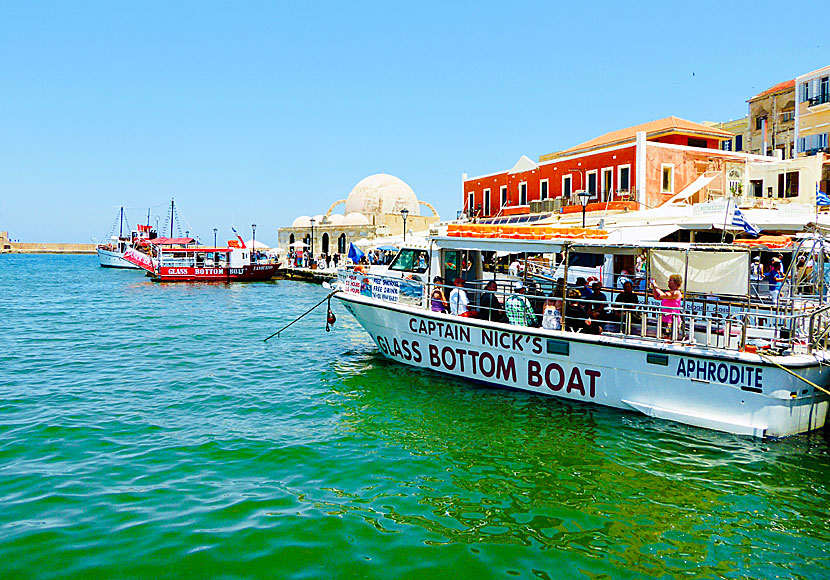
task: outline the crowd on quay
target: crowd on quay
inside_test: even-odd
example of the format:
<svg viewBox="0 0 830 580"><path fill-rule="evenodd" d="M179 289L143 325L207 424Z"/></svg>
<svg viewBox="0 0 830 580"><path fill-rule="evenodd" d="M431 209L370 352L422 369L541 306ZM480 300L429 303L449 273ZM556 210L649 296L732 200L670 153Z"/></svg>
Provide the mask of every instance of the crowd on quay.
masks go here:
<svg viewBox="0 0 830 580"><path fill-rule="evenodd" d="M360 257L357 262L353 262L347 255L339 253L330 254L328 253L323 253L312 256L309 252L300 252L292 250L288 253L287 260L287 267L302 268L329 269L336 269L341 266L354 263L365 265L389 265L395 257L395 253L390 251L370 250Z"/></svg>

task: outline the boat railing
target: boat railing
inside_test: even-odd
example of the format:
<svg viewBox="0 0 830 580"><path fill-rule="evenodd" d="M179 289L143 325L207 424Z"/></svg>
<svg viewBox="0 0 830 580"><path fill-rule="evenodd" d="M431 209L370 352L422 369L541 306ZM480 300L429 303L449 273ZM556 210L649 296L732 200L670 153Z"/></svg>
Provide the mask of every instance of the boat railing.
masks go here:
<svg viewBox="0 0 830 580"><path fill-rule="evenodd" d="M571 288L572 296L564 298L524 293L534 312L536 326L541 326L545 302L562 300L556 307L562 312L560 330L582 333L590 332L592 323L599 326L603 335L738 351L761 352L809 352L830 347L830 305L793 312L777 311L768 305L745 305L739 310L678 311L645 301L635 304L592 300L574 296ZM439 287L448 303L454 286L447 284L436 284L415 279L399 278L353 270L340 269L338 273L338 287L343 291L385 301L432 309L432 291ZM499 299L502 312L498 316L481 306L481 297L489 280L469 281L464 289L468 299L469 316L490 321L509 322L503 315L503 305L509 296L517 294L511 281L496 280L496 289L491 292Z"/></svg>

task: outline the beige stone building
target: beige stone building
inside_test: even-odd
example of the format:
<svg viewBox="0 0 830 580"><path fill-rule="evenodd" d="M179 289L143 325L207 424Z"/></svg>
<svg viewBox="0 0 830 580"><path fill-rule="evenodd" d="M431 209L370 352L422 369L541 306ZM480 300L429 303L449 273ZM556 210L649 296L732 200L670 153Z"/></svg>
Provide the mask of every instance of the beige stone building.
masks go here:
<svg viewBox="0 0 830 580"><path fill-rule="evenodd" d="M346 253L350 244L364 238L370 240L376 237L399 235L404 232L404 214L406 218L406 232L426 232L431 224L438 222L440 218L432 205L417 198L413 190L402 180L394 176L381 173L364 178L354 187L346 198L334 202L325 214L297 217L290 226L278 229L278 243L281 250L300 249L313 250L315 255L323 254ZM432 215L421 215L421 206L427 208ZM341 205L345 206L342 214L333 212Z"/></svg>
<svg viewBox="0 0 830 580"><path fill-rule="evenodd" d="M746 152L761 155L780 155L782 159L792 159L795 155L795 80L790 80L778 84L754 96L748 101L749 107L749 137Z"/></svg>

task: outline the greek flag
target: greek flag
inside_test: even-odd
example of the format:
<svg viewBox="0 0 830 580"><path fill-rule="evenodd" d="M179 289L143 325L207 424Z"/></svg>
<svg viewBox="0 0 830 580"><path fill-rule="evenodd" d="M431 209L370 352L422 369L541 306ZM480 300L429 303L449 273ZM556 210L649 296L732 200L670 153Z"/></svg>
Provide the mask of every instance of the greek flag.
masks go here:
<svg viewBox="0 0 830 580"><path fill-rule="evenodd" d="M760 235L760 231L754 226L747 221L743 213L736 207L732 216L731 225L735 227L739 227L743 229L746 233L756 236Z"/></svg>
<svg viewBox="0 0 830 580"><path fill-rule="evenodd" d="M830 206L830 197L824 192L819 189L817 183L816 200L816 205L821 206Z"/></svg>
<svg viewBox="0 0 830 580"><path fill-rule="evenodd" d="M349 251L348 252L347 257L353 261L351 262L357 263L364 257L364 253L356 246L352 243L350 243Z"/></svg>

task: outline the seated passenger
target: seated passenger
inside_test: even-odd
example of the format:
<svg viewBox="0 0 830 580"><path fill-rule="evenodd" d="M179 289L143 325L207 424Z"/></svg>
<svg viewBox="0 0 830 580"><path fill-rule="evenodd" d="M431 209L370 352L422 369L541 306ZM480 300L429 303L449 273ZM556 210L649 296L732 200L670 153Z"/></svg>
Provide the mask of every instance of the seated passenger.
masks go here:
<svg viewBox="0 0 830 580"><path fill-rule="evenodd" d="M594 315L593 318L601 320L609 320L609 314L607 310L607 304L608 300L606 295L602 291L602 287L600 281L594 281L591 286L592 293L589 299L591 300L590 309Z"/></svg>
<svg viewBox="0 0 830 580"><path fill-rule="evenodd" d="M620 310L616 312L614 317L616 321L625 322L625 318L622 313L627 310L629 311L634 310L639 303L639 298L633 291L633 286L631 280L625 279L622 286L623 291L616 296L614 304L620 306ZM640 312L636 311L631 314L631 318L632 322L638 323L641 317Z"/></svg>
<svg viewBox="0 0 830 580"><path fill-rule="evenodd" d="M516 282L514 288L516 293L508 297L505 301L505 310L507 318L511 324L522 326L534 326L536 323L536 317L531 304L527 297L525 296L526 290L522 282Z"/></svg>
<svg viewBox="0 0 830 580"><path fill-rule="evenodd" d="M449 297L450 313L454 315L465 317L476 317L476 312L469 310L469 300L463 286L464 288L465 281L461 278L456 278L454 282L454 288L451 292Z"/></svg>
<svg viewBox="0 0 830 580"><path fill-rule="evenodd" d="M550 330L561 330L563 300L558 297L550 298L544 304L542 319L542 328Z"/></svg>
<svg viewBox="0 0 830 580"><path fill-rule="evenodd" d="M485 285L485 290L481 295L479 302L480 317L486 320L496 322L506 322L506 317L504 309L495 294L497 288L497 284L495 280L491 280Z"/></svg>
<svg viewBox="0 0 830 580"><path fill-rule="evenodd" d="M433 280L434 285L435 285L431 294L431 310L435 312L444 313L449 312L449 306L443 289L444 281L440 276L436 276Z"/></svg>

